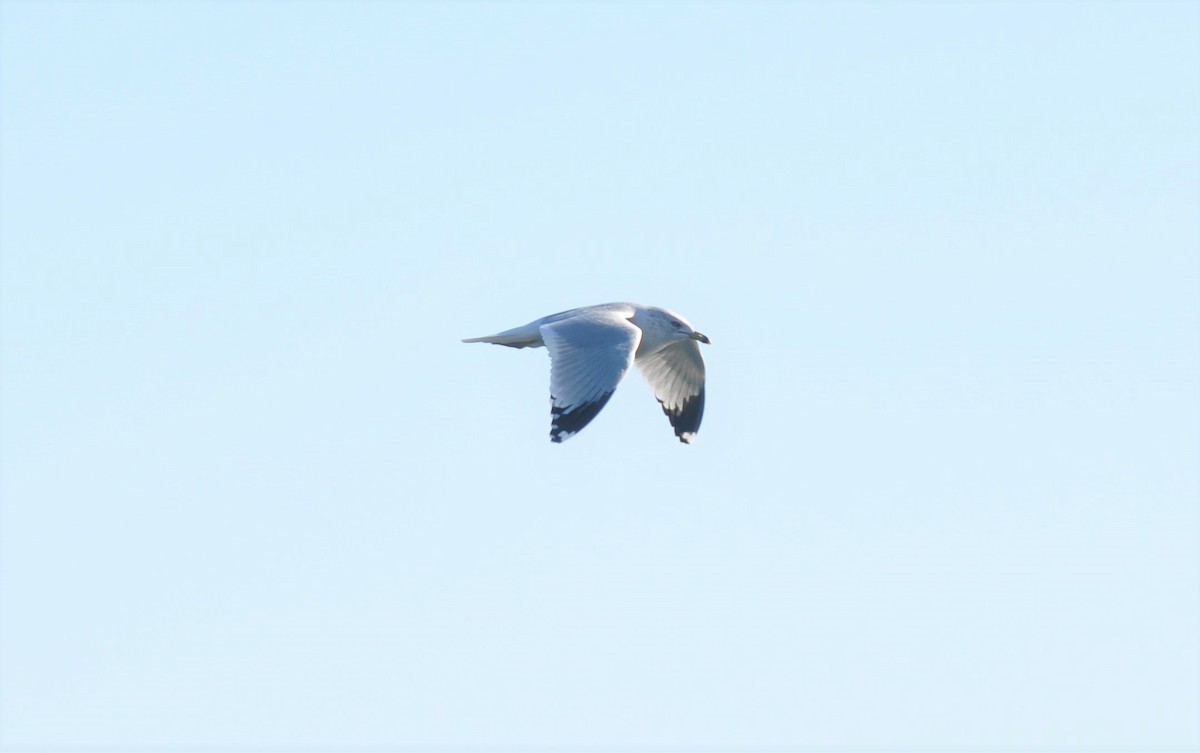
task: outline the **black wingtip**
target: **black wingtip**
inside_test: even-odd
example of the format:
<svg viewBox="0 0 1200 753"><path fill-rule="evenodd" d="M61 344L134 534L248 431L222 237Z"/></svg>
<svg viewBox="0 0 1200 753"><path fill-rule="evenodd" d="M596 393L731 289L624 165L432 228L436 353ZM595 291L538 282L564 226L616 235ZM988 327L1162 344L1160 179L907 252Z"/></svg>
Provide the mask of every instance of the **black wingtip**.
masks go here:
<svg viewBox="0 0 1200 753"><path fill-rule="evenodd" d="M668 407L660 402L664 413L670 421L674 429L676 435L682 443L691 444L700 426L704 409L704 392L702 391L686 401L682 406L673 409Z"/></svg>
<svg viewBox="0 0 1200 753"><path fill-rule="evenodd" d="M559 406L553 405L553 395L551 408L552 422L550 437L552 442L559 443L579 432L591 422L606 404L613 393L609 391L596 400L565 409Z"/></svg>

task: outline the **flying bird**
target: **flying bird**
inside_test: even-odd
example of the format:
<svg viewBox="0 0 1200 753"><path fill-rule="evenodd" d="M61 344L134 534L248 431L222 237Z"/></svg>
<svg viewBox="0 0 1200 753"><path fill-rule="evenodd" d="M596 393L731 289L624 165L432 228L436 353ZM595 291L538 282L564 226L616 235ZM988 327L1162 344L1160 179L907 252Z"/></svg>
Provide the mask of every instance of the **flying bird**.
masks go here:
<svg viewBox="0 0 1200 753"><path fill-rule="evenodd" d="M664 308L627 303L612 303L573 309L538 319L525 325L488 336L462 340L466 343L483 342L518 348L547 346L551 360L551 442L561 443L586 427L606 404L631 365L636 365L660 404L681 443L692 443L701 422L704 406L705 369L698 343L710 343L708 336L694 330L684 318Z"/></svg>

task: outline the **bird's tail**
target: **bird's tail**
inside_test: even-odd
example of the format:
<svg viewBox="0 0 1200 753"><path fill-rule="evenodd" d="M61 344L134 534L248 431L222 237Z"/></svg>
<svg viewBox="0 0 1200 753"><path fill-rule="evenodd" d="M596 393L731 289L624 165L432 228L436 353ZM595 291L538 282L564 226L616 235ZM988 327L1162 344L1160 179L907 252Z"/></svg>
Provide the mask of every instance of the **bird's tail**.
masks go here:
<svg viewBox="0 0 1200 753"><path fill-rule="evenodd" d="M535 330L531 332L523 327L483 337L463 339L463 343L472 343L481 342L502 345L515 348L538 347L545 345L539 332Z"/></svg>

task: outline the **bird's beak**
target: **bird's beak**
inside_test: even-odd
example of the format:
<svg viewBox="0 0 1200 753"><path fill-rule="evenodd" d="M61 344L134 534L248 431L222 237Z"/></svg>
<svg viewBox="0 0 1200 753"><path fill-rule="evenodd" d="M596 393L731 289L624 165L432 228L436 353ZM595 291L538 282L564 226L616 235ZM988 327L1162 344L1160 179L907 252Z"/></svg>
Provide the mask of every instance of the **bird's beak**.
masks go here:
<svg viewBox="0 0 1200 753"><path fill-rule="evenodd" d="M690 337L702 343L710 344L710 339L705 335L699 332L692 332Z"/></svg>

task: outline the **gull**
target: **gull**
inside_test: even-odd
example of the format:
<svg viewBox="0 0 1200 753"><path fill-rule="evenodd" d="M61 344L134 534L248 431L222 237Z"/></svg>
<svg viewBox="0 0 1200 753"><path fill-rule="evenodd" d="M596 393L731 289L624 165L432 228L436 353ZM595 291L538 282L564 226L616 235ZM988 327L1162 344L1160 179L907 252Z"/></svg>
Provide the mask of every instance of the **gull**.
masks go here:
<svg viewBox="0 0 1200 753"><path fill-rule="evenodd" d="M660 404L681 442L690 444L695 438L703 415L705 370L698 343L710 343L708 336L694 330L684 318L664 308L627 303L611 303L573 309L537 319L525 325L488 336L464 339L464 343L484 342L518 348L546 346L551 358L551 442L561 443L586 427L606 404L631 365L636 365Z"/></svg>

